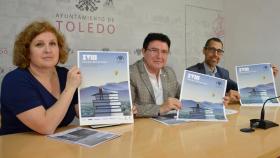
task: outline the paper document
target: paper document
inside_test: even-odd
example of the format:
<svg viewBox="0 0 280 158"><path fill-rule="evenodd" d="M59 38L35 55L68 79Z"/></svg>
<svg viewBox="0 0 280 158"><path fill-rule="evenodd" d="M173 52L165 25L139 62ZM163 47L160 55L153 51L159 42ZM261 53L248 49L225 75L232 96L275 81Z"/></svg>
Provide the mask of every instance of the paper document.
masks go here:
<svg viewBox="0 0 280 158"><path fill-rule="evenodd" d="M265 64L256 64L248 65L236 66L236 72L238 88L241 97L240 102L242 106L262 106L266 99L277 96L276 88L273 73L271 64L267 63L263 63ZM277 98L273 100L266 103L266 106L279 106L279 102Z"/></svg>
<svg viewBox="0 0 280 158"><path fill-rule="evenodd" d="M91 147L95 146L99 144L115 138L119 137L120 135L108 132L100 131L95 130L86 128L79 127L77 128L76 128L68 130L51 135L49 135L49 137L62 141L71 142L69 143L79 144L87 147Z"/></svg>
<svg viewBox="0 0 280 158"><path fill-rule="evenodd" d="M227 82L226 80L211 76L186 70L185 70L183 78L181 91L180 100L182 104L182 109L178 111L177 115L178 119L188 120L193 121L227 121L225 113L225 109L223 103L223 98L225 94Z"/></svg>
<svg viewBox="0 0 280 158"><path fill-rule="evenodd" d="M96 125L129 123L133 123L132 105L130 89L129 70L128 52L114 52L92 51L78 51L78 66L81 72L82 76L82 82L80 86L78 91L79 97L79 117L80 125Z"/></svg>
<svg viewBox="0 0 280 158"><path fill-rule="evenodd" d="M173 112L170 112L165 115L154 118L151 118L154 120L158 122L162 123L166 125L176 125L188 122L189 121L183 120L178 120L177 117L177 112L175 111L171 111Z"/></svg>

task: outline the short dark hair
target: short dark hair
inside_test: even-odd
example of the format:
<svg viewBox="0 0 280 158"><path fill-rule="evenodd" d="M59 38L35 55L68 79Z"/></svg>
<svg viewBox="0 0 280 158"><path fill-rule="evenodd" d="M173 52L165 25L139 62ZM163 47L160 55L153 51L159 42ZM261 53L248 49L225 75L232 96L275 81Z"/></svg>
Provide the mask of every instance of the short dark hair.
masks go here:
<svg viewBox="0 0 280 158"><path fill-rule="evenodd" d="M157 40L167 43L168 47L169 48L170 48L171 42L168 36L164 34L160 33L149 33L144 40L143 44L143 48L146 50L147 49L150 42Z"/></svg>
<svg viewBox="0 0 280 158"><path fill-rule="evenodd" d="M208 39L205 44L204 48L210 47L209 46L211 41L213 41L218 42L222 44L222 48L223 47L223 43L220 39L216 37L211 37L213 38Z"/></svg>

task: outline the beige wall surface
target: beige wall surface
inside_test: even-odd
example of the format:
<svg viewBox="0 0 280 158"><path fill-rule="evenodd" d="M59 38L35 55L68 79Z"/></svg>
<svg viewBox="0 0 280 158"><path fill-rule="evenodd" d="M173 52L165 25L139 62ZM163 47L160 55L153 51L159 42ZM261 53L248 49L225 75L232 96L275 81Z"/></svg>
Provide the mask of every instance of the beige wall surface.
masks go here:
<svg viewBox="0 0 280 158"><path fill-rule="evenodd" d="M224 10L225 18L225 32L226 36L225 41L225 67L229 68L232 78L236 79L235 78L235 65L241 65L263 63L270 63L277 64L279 68L280 62L279 58L280 50L280 21L278 17L280 8L280 1L276 0L245 0L247 1L237 0L233 1L229 0L225 0L225 6ZM275 80L277 86L278 92L280 89L280 79L278 74Z"/></svg>
<svg viewBox="0 0 280 158"><path fill-rule="evenodd" d="M224 39L224 28L223 5L222 0L209 1L185 0L178 0L174 1L166 0L155 0L151 1L147 0L136 1L126 0L101 0L99 1L91 0L93 8L89 7L87 11L86 5L80 5L83 0L54 0L50 1L38 0L1 0L0 3L0 65L0 83L4 75L15 68L12 64L12 50L15 37L29 22L36 20L45 19L50 21L54 25L65 35L70 47L70 57L68 61L64 66L69 67L77 63L76 58L76 50L100 50L123 51L128 51L130 56L130 64L141 58L141 50L143 41L146 35L150 32L161 32L167 34L170 38L172 42L171 47L171 56L170 54L168 65L174 68L179 82L182 80L183 72L186 67L194 64L203 60L201 49L206 39L212 36L218 36Z"/></svg>

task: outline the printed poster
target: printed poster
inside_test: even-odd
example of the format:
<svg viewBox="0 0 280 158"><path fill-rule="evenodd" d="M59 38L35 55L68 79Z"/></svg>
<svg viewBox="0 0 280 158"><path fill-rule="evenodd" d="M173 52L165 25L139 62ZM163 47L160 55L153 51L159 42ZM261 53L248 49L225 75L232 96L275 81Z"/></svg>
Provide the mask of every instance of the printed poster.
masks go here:
<svg viewBox="0 0 280 158"><path fill-rule="evenodd" d="M266 99L277 96L276 88L273 73L271 64L267 63L262 63L264 64L256 64L248 65L236 66L236 71L237 81L239 92L241 97L240 102L242 106L262 106ZM275 100L268 101L265 106L273 106L280 105L277 103L279 103L278 99L273 99Z"/></svg>
<svg viewBox="0 0 280 158"><path fill-rule="evenodd" d="M57 140L58 140L75 144L77 144L88 147L93 147L97 145L116 138L121 136L119 135L114 133L102 131L99 131L91 129L78 127L77 128L71 129L61 132L51 135L48 136Z"/></svg>
<svg viewBox="0 0 280 158"><path fill-rule="evenodd" d="M129 69L128 52L119 52L97 51L78 51L78 66L80 69L82 76L82 83L79 88L79 117L80 125L96 125L128 123L133 123L132 104L129 85Z"/></svg>
<svg viewBox="0 0 280 158"><path fill-rule="evenodd" d="M223 103L223 98L225 94L227 82L226 80L211 76L186 70L185 70L183 78L181 91L180 100L182 104L182 109L177 112L177 118L180 119L192 121L227 121L225 113L225 109Z"/></svg>
<svg viewBox="0 0 280 158"><path fill-rule="evenodd" d="M168 125L177 125L187 122L186 120L178 120L177 117L177 112L175 111L171 111L167 113L167 114L159 116L160 117L151 118L154 120L163 124Z"/></svg>

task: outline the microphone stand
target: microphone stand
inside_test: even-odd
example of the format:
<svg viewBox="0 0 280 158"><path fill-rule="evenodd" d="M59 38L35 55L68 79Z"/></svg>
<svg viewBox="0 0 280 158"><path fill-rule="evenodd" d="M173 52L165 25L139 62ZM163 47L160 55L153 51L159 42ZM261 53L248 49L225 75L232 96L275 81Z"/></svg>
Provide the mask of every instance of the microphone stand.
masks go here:
<svg viewBox="0 0 280 158"><path fill-rule="evenodd" d="M267 120L264 119L265 115L265 111L264 108L266 103L271 100L278 98L280 98L280 96L276 96L278 97L274 97L266 99L264 103L263 104L261 111L261 115L260 119L251 119L250 121L250 125L252 129L253 127L256 128L266 129L274 127L279 126L278 124L271 121Z"/></svg>

